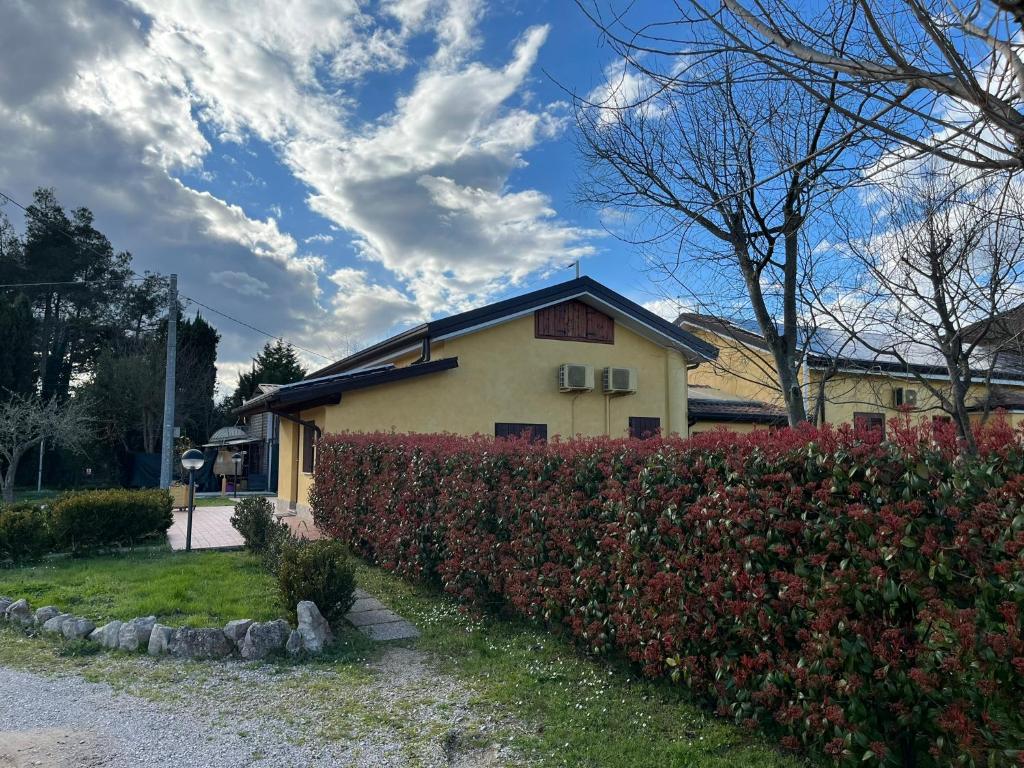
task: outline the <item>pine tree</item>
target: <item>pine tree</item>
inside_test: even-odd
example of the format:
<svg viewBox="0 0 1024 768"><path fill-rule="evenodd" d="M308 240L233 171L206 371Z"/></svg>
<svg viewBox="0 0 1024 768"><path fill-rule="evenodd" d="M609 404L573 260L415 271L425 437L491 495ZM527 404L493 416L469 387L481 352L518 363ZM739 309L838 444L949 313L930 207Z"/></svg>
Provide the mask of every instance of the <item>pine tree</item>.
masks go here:
<svg viewBox="0 0 1024 768"><path fill-rule="evenodd" d="M251 371L240 374L236 389L226 403L231 408L237 408L244 402L259 394L258 384L286 384L304 379L307 370L302 366L292 345L277 339L273 344L268 342L256 357Z"/></svg>

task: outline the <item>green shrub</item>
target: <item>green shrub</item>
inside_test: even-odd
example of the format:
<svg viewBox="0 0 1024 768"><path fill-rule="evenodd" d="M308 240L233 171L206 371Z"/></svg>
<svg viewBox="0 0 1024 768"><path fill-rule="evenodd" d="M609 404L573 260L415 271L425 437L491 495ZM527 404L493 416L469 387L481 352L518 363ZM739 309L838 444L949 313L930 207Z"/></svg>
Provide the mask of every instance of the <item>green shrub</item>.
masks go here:
<svg viewBox="0 0 1024 768"><path fill-rule="evenodd" d="M274 528L279 524L274 517L274 508L271 502L265 497L250 497L242 500L236 504L230 520L231 524L243 537L245 548L255 554L263 554L275 533Z"/></svg>
<svg viewBox="0 0 1024 768"><path fill-rule="evenodd" d="M344 545L336 540L293 540L282 548L277 574L280 595L284 606L294 618L297 603L304 600L313 601L330 624L337 624L354 602L355 573Z"/></svg>
<svg viewBox="0 0 1024 768"><path fill-rule="evenodd" d="M53 502L50 508L51 527L57 548L76 552L114 545L132 545L146 538L165 534L172 522L172 499L167 491L158 489L134 490L113 489L109 490L86 491L64 494Z"/></svg>
<svg viewBox="0 0 1024 768"><path fill-rule="evenodd" d="M237 503L230 521L233 527L242 535L246 549L262 558L265 567L272 572L276 572L282 548L293 540L290 529L284 524L275 519L273 504L266 497L248 497Z"/></svg>
<svg viewBox="0 0 1024 768"><path fill-rule="evenodd" d="M28 503L0 507L0 562L11 561L18 563L38 559L53 547L46 512L42 507Z"/></svg>

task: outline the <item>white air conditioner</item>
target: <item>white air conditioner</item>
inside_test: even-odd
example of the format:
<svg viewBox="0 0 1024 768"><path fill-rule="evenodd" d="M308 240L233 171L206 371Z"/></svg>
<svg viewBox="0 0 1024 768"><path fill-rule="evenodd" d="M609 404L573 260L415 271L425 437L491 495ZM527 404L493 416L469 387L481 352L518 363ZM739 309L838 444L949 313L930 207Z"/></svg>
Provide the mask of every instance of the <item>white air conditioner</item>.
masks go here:
<svg viewBox="0 0 1024 768"><path fill-rule="evenodd" d="M901 387L897 387L893 389L894 402L894 406L898 408L904 406L915 407L917 404L917 390L915 389Z"/></svg>
<svg viewBox="0 0 1024 768"><path fill-rule="evenodd" d="M637 373L635 369L627 368L606 367L603 371L602 381L603 391L607 394L614 394L635 393L637 390Z"/></svg>
<svg viewBox="0 0 1024 768"><path fill-rule="evenodd" d="M558 387L561 392L590 391L594 389L594 371L592 366L579 364L563 363L558 370Z"/></svg>

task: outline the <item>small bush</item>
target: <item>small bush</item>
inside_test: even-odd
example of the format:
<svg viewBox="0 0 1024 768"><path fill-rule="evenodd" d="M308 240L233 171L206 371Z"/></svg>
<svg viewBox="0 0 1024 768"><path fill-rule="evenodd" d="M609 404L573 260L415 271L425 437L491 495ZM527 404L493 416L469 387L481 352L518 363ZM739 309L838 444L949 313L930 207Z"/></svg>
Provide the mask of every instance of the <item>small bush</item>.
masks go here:
<svg viewBox="0 0 1024 768"><path fill-rule="evenodd" d="M230 521L232 525L243 537L245 548L252 553L261 556L264 565L270 572L276 572L282 549L293 540L290 530L287 526L275 519L273 505L266 497L248 497L237 503Z"/></svg>
<svg viewBox="0 0 1024 768"><path fill-rule="evenodd" d="M264 568L272 574L277 574L280 564L282 552L288 547L296 543L296 539L287 525L281 522L275 521L269 530L265 547L260 556Z"/></svg>
<svg viewBox="0 0 1024 768"><path fill-rule="evenodd" d="M38 559L52 548L52 541L45 509L33 504L23 503L0 507L0 562L11 561L18 563Z"/></svg>
<svg viewBox="0 0 1024 768"><path fill-rule="evenodd" d="M67 493L55 500L50 508L51 525L55 544L59 548L77 552L108 546L131 545L146 538L165 534L172 522L172 499L167 491L158 489L136 490L116 489Z"/></svg>
<svg viewBox="0 0 1024 768"><path fill-rule="evenodd" d="M313 601L330 624L337 624L354 602L355 577L353 566L348 558L345 546L340 542L332 540L307 541L295 540L282 548L277 574L280 594L284 606L294 618L297 603L304 600Z"/></svg>

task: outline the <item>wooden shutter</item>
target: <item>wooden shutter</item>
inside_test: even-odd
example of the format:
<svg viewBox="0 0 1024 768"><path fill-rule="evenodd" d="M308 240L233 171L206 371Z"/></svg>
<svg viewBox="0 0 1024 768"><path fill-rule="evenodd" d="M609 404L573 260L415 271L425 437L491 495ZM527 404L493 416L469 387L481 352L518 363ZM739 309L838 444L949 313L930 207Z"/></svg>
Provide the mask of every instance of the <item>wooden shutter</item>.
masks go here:
<svg viewBox="0 0 1024 768"><path fill-rule="evenodd" d="M540 309L535 312L535 338L614 344L614 319L594 308L577 300L570 300L556 305Z"/></svg>
<svg viewBox="0 0 1024 768"><path fill-rule="evenodd" d="M314 469L315 433L314 428L303 424L302 429L302 471L305 473L312 473Z"/></svg>
<svg viewBox="0 0 1024 768"><path fill-rule="evenodd" d="M660 436L660 418L656 417L629 417L629 434L630 438L646 439Z"/></svg>
<svg viewBox="0 0 1024 768"><path fill-rule="evenodd" d="M495 423L495 438L526 438L535 441L543 442L547 440L547 424L519 423Z"/></svg>

